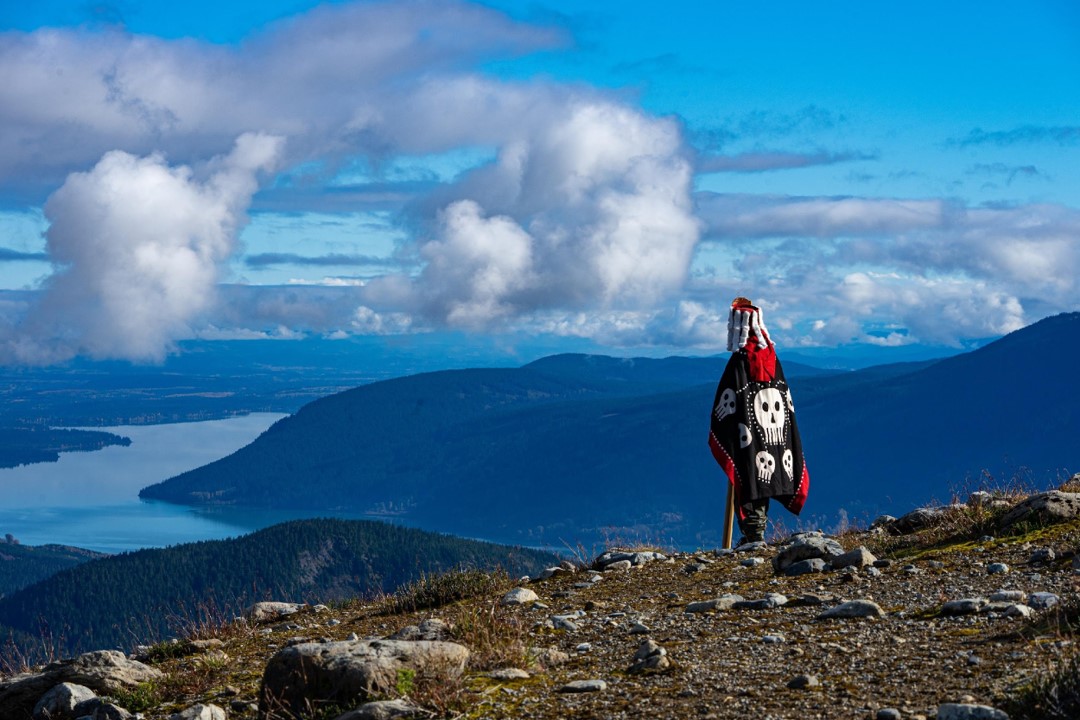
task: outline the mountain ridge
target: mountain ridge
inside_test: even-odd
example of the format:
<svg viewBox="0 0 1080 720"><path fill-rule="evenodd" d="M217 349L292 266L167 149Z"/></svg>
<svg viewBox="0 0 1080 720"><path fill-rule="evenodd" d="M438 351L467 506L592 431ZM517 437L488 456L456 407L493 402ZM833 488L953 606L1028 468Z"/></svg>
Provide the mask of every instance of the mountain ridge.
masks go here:
<svg viewBox="0 0 1080 720"><path fill-rule="evenodd" d="M403 509L410 521L432 529L525 544L593 543L607 536L649 537L686 545L715 542L721 523L726 482L705 447L706 427L721 358L638 360L568 355L542 359L521 368L432 373L376 383L311 403L232 456L145 489L141 496L186 504L291 505L362 512L387 504ZM1080 432L1080 414L1070 408L1071 397L1080 397L1080 379L1059 372L1041 407L1060 422L1016 424L1015 411L1002 421L1002 399L1012 398L1002 380L1032 367L1031 349L1050 344L1063 351L1080 350L1080 314L1048 319L973 352L940 361L895 364L846 373L817 372L790 378L812 484L804 521L827 526L853 515L872 519L878 513L901 510L924 496L942 500L974 488L988 476L1044 485L1070 470L1070 438ZM782 513L773 513L780 522L793 522Z"/></svg>

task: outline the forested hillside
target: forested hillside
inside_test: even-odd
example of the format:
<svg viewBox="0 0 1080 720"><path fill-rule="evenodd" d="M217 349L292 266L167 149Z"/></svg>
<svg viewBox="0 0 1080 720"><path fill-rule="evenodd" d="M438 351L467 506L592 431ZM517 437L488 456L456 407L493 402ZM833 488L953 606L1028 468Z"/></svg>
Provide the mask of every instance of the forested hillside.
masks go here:
<svg viewBox="0 0 1080 720"><path fill-rule="evenodd" d="M29 586L62 570L82 563L92 559L106 557L105 554L79 548L58 545L26 546L19 544L16 539L9 536L0 540L0 598L22 588Z"/></svg>
<svg viewBox="0 0 1080 720"><path fill-rule="evenodd" d="M9 468L21 465L42 462L57 462L60 452L91 451L112 445L130 446L130 439L109 432L48 428L44 427L16 428L0 427L0 468Z"/></svg>
<svg viewBox="0 0 1080 720"><path fill-rule="evenodd" d="M378 522L323 519L284 523L235 539L184 544L164 549L150 549L98 559L60 572L43 581L0 600L0 633L13 635L23 649L54 642L60 651L121 646L164 638L209 614L211 621L231 618L252 602L265 600L326 602L390 591L422 575L463 567L485 569L504 568L514 576L534 572L557 561L551 553L504 546L431 533Z"/></svg>

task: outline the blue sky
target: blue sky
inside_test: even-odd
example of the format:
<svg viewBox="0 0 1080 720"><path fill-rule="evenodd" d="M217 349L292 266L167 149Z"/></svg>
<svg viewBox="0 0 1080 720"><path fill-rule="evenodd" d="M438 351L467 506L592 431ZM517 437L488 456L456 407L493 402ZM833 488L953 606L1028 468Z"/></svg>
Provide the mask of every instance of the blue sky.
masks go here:
<svg viewBox="0 0 1080 720"><path fill-rule="evenodd" d="M415 2L95 3L40 0L0 8L0 351L2 362L50 363L78 355L156 361L186 338L279 337L454 332L587 343L617 352L648 348L700 353L723 351L727 302L738 293L761 302L773 336L785 347L966 345L1078 307L1080 284L1080 11L1074 2L748 3Z"/></svg>

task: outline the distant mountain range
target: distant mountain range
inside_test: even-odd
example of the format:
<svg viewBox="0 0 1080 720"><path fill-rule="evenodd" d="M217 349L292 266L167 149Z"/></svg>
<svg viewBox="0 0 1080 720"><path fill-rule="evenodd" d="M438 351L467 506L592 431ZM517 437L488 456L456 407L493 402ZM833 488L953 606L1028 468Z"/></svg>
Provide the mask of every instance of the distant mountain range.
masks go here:
<svg viewBox="0 0 1080 720"><path fill-rule="evenodd" d="M689 544L717 543L726 483L705 446L706 428L716 382L726 358L619 359L597 356L560 354L514 369L482 369L429 373L375 383L312 402L233 455L142 490L141 497L187 504L229 504L395 514L420 527L525 544L598 542L606 538L641 538ZM901 512L930 497L944 501L984 483L1050 482L1080 465L1074 439L1080 430L1080 379L1067 369L1067 359L1080 349L1080 313L1050 318L969 353L943 360L878 366L855 372L826 372L793 363L784 366L792 385L811 478L807 523L833 524L843 512L854 520L886 511ZM772 516L792 526L794 519L777 510Z"/></svg>
<svg viewBox="0 0 1080 720"><path fill-rule="evenodd" d="M229 620L253 602L264 600L327 602L390 592L421 577L463 567L490 570L501 567L514 576L534 573L559 561L553 554L436 534L380 522L321 519L297 521L276 525L236 539L200 542L104 557L67 568L39 582L0 599L0 638L11 638L24 650L51 644L57 653L106 647L126 647L172 636L198 622ZM1 557L7 545L0 545Z"/></svg>

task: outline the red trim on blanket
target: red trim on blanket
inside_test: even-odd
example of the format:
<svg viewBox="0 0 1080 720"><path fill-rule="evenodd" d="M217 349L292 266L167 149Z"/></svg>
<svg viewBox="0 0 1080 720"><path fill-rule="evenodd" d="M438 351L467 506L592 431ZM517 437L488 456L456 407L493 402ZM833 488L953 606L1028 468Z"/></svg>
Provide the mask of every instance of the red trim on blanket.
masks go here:
<svg viewBox="0 0 1080 720"><path fill-rule="evenodd" d="M803 470L799 485L796 493L792 498L789 504L786 506L788 510L797 515L800 513L808 496L810 480L804 457L803 462Z"/></svg>
<svg viewBox="0 0 1080 720"><path fill-rule="evenodd" d="M737 515L740 520L745 520L745 514L742 507L739 490L740 484L737 478L737 472L733 460L720 444L714 433L710 430L709 437L709 445L715 460L722 468L728 477L731 488L735 510Z"/></svg>

